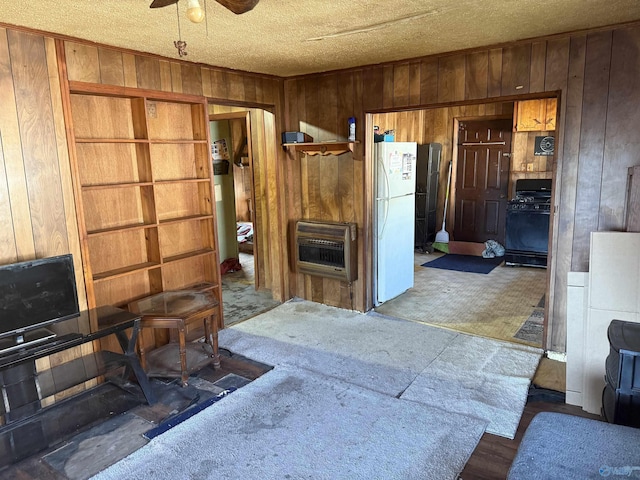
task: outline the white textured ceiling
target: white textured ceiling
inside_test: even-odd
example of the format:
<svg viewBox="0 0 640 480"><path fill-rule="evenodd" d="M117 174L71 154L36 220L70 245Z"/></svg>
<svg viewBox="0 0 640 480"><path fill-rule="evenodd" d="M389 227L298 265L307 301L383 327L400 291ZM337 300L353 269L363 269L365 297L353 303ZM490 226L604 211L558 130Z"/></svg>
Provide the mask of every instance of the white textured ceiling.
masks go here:
<svg viewBox="0 0 640 480"><path fill-rule="evenodd" d="M186 41L188 55L184 60L249 71L285 76L324 71L409 58L631 21L640 19L640 0L409 0L397 1L351 0L261 0L253 10L240 16L234 14L212 0L206 0L208 35L205 24L193 24L185 18L186 0L180 0L179 5L182 40ZM176 6L149 10L150 0L0 0L0 23L13 24L178 59L173 42L178 39Z"/></svg>

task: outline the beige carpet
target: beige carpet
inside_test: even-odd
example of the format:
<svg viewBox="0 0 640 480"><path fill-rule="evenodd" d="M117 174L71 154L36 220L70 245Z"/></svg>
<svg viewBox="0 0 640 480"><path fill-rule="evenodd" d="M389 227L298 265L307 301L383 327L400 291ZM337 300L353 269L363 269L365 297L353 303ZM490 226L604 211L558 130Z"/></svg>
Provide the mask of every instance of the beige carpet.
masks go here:
<svg viewBox="0 0 640 480"><path fill-rule="evenodd" d="M443 254L436 252L432 254L415 254L414 287L398 297L376 308L377 312L392 316L424 323L484 337L541 347L541 327L538 335L529 335L523 339L516 336L525 323L533 314L545 293L546 287L546 270L542 268L498 266L488 274L468 273L422 267L423 263L439 258Z"/></svg>
<svg viewBox="0 0 640 480"><path fill-rule="evenodd" d="M529 383L536 370L542 351L536 348L467 335L375 313L363 314L307 301L291 300L272 310L220 332L220 345L230 351L269 365L290 366L318 373L394 397L483 419L490 423L486 431L513 439L526 401Z"/></svg>

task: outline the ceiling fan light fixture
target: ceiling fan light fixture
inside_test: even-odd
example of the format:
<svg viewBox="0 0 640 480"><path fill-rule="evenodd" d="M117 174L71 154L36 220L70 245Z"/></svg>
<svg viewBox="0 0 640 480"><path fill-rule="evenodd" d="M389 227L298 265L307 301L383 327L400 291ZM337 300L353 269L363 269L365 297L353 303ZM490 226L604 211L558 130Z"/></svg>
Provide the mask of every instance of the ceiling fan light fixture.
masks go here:
<svg viewBox="0 0 640 480"><path fill-rule="evenodd" d="M200 5L199 0L188 0L187 5L186 15L191 22L196 23L200 23L204 20L205 16L205 11Z"/></svg>

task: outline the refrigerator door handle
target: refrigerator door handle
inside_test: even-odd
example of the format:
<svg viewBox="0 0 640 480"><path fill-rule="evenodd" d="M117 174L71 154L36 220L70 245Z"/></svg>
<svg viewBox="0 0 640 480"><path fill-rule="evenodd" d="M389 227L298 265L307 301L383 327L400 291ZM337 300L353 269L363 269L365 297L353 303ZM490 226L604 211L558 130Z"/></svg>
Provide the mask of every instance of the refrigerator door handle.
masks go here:
<svg viewBox="0 0 640 480"><path fill-rule="evenodd" d="M386 186L386 191L384 197L378 198L377 200L385 202L385 211L384 220L383 224L382 229L379 230L378 238L382 238L386 225L388 217L388 208L390 188L389 179L385 166L383 161L379 160L380 167L383 173Z"/></svg>
<svg viewBox="0 0 640 480"><path fill-rule="evenodd" d="M377 201L380 202L384 202L385 210L384 219L381 230L379 228L378 239L380 239L383 237L388 217L388 215L389 207L388 209L389 198L387 197L383 198L378 198Z"/></svg>

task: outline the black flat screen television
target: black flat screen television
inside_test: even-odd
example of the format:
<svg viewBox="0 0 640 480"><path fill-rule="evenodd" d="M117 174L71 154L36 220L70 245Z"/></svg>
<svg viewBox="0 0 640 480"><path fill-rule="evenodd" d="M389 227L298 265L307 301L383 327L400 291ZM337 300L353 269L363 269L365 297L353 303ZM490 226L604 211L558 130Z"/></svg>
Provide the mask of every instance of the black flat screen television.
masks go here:
<svg viewBox="0 0 640 480"><path fill-rule="evenodd" d="M50 324L79 316L79 309L72 254L57 256L0 266L0 339L5 343L11 338L13 344L19 344L43 340L55 335L51 333L29 335L29 333Z"/></svg>

